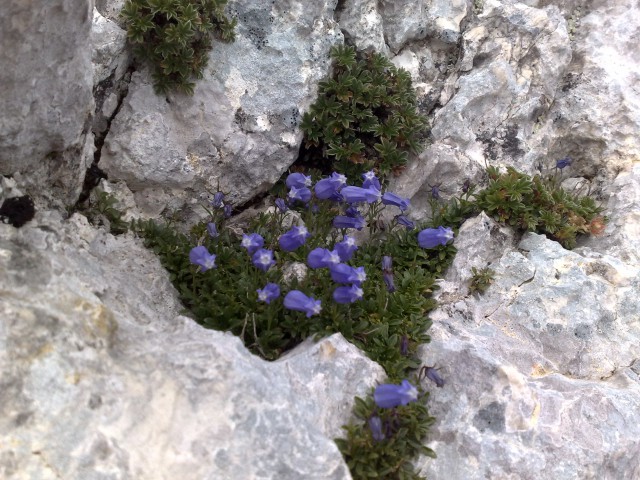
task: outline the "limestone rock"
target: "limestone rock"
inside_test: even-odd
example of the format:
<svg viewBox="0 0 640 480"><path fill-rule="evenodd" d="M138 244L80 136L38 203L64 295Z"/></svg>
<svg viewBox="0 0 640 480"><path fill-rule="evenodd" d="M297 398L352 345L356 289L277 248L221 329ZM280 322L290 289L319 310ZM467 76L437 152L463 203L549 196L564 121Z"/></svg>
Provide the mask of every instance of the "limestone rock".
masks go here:
<svg viewBox="0 0 640 480"><path fill-rule="evenodd" d="M86 168L84 164L85 150L91 147L86 143L86 135L93 108L91 69L91 2L87 0L52 0L37 8L20 0L6 0L0 20L0 63L3 67L0 76L2 91L0 98L0 174L28 173L27 186L30 193L39 196L46 193L49 199L60 200L67 205L76 200L83 181Z"/></svg>
<svg viewBox="0 0 640 480"><path fill-rule="evenodd" d="M154 189L185 200L208 191L224 190L233 204L241 204L270 187L297 157L301 136L298 124L301 115L315 99L318 81L328 74L330 46L343 40L342 35L332 18L336 0L326 0L303 5L285 0L258 5L248 0L234 2L229 12L239 20L236 41L229 44L215 43L202 81L198 81L193 98L177 94L164 97L154 93L147 71L139 71L133 75L128 94L112 124L103 149L100 165L112 180L124 180L134 193L143 189Z"/></svg>
<svg viewBox="0 0 640 480"><path fill-rule="evenodd" d="M369 49L381 53L385 53L389 50L385 42L382 17L378 9L378 4L377 0L348 0L344 2L342 9L337 11L337 20L347 40L351 40L358 50L365 50Z"/></svg>
<svg viewBox="0 0 640 480"><path fill-rule="evenodd" d="M0 331L0 470L7 479L58 478L85 480L106 478L133 479L217 478L346 479L352 478L332 438L349 419L354 395L364 395L383 375L382 369L337 334L316 344L309 341L277 362L269 363L250 354L235 336L202 328L181 314L181 306L157 258L131 236L115 237L89 226L83 216L75 215L67 222L46 211L20 230L0 224Z"/></svg>

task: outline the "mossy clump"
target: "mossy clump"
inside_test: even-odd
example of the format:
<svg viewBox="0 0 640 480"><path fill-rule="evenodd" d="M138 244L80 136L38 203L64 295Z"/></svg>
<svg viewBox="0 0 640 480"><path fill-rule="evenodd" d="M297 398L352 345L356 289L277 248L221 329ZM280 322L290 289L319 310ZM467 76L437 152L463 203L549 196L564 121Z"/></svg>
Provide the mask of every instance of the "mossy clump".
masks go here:
<svg viewBox="0 0 640 480"><path fill-rule="evenodd" d="M157 92L163 94L175 90L192 95L195 85L192 79L201 79L208 60L208 52L212 49L212 36L228 42L234 40L236 20L227 18L223 11L228 0L127 0L121 12L127 28L129 41L133 44L135 54L152 65L154 85Z"/></svg>
<svg viewBox="0 0 640 480"><path fill-rule="evenodd" d="M409 151L419 151L421 139L426 136L427 122L417 111L417 102L410 75L405 69L395 67L384 55L377 53L357 54L355 48L348 46L336 46L330 53L334 61L332 77L319 83L318 99L303 116L301 127L304 133L307 148L316 147L322 149L322 156L333 163L331 168L344 174L352 181L359 180L359 175L374 168L382 178L392 173L399 173L407 163Z"/></svg>

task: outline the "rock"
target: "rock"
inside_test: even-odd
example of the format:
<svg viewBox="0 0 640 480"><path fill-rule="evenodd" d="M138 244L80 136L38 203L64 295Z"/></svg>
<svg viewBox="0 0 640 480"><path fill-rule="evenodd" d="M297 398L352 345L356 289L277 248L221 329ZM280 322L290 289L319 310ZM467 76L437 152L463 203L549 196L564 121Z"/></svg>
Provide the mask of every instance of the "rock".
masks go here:
<svg viewBox="0 0 640 480"><path fill-rule="evenodd" d="M132 77L129 92L112 124L103 149L100 164L112 180L123 180L134 193L144 189L154 189L184 200L220 188L234 205L242 204L272 185L297 157L302 135L298 126L300 115L315 100L318 81L328 74L330 46L342 41L342 36L332 18L336 0L326 0L303 5L293 2L278 1L259 6L248 0L233 3L230 13L238 18L237 40L229 44L215 43L202 81L198 81L193 98L176 94L166 97L155 95L147 71L138 71Z"/></svg>
<svg viewBox="0 0 640 480"><path fill-rule="evenodd" d="M116 79L120 79L124 74L128 64L129 58L125 49L127 41L127 33L115 23L107 19L100 14L98 10L94 8L93 13L92 37L93 45L92 64L93 62L94 75L93 85L96 86L101 82L112 76Z"/></svg>
<svg viewBox="0 0 640 480"><path fill-rule="evenodd" d="M341 9L336 10L337 20L346 39L352 42L358 50L370 50L382 53L388 53L388 48L385 42L382 17L378 9L378 2L375 0L346 0L343 4Z"/></svg>
<svg viewBox="0 0 640 480"><path fill-rule="evenodd" d="M0 105L0 174L13 175L19 172L27 174L25 188L36 198L46 194L48 201L68 205L76 201L82 184L86 168L84 160L91 146L86 137L93 107L91 69L91 2L84 0L52 0L40 9L19 0L3 1L3 12L0 22L0 62L3 66L0 76L0 83L3 87Z"/></svg>
<svg viewBox="0 0 640 480"><path fill-rule="evenodd" d="M4 293L0 302L0 470L8 478L59 478L85 480L104 478L134 479L215 478L351 479L350 474L333 440L350 417L354 395L365 395L384 374L380 367L365 357L338 334L314 344L310 340L272 364L250 354L233 335L204 329L179 313L183 310L158 259L131 236L116 237L89 226L83 216L75 215L65 222L50 212L38 212L36 219L19 230L0 224L0 288Z"/></svg>
<svg viewBox="0 0 640 480"><path fill-rule="evenodd" d="M437 418L429 444L439 456L436 461L422 461L423 472L428 478L477 479L491 477L580 479L585 478L635 478L639 467L636 439L640 429L633 419L633 412L640 407L640 378L638 369L640 325L638 321L640 281L640 266L625 264L613 256L590 251L589 256L566 250L544 236L527 233L514 251L506 241L505 250L492 264L496 279L484 295L468 296L445 281L439 294L441 305L431 316L435 323L430 332L433 341L423 349L423 363L440 367L446 386L431 392L430 412ZM496 247L503 242L493 229L489 239L480 239L485 222L479 218L467 221L456 240L460 253L447 276L451 280L464 278L468 267L464 259L482 255L482 245L487 245L485 261L495 258ZM475 236L464 241L463 235Z"/></svg>

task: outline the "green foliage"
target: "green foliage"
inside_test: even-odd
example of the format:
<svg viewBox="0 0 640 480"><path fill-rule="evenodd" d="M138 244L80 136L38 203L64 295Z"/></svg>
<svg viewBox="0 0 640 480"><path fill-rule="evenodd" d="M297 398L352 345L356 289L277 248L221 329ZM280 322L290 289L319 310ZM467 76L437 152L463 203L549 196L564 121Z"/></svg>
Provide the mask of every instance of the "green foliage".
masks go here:
<svg viewBox="0 0 640 480"><path fill-rule="evenodd" d="M192 95L195 85L192 79L201 79L208 59L207 55L212 46L212 34L224 41L232 41L235 37L234 31L236 20L229 20L222 11L228 0L127 0L121 12L128 31L128 39L134 46L134 50L137 56L150 62L154 69L153 77L156 91L163 94L175 89Z"/></svg>
<svg viewBox="0 0 640 480"><path fill-rule="evenodd" d="M575 247L577 234L599 234L604 228L607 219L600 215L603 211L590 196L567 191L560 186L556 173L545 178L539 175L531 177L509 166L504 174L494 167L489 167L487 171L489 178L489 186L476 195L477 208L492 216L497 220L522 230L546 234L550 238L557 241L568 249Z"/></svg>
<svg viewBox="0 0 640 480"><path fill-rule="evenodd" d="M346 432L346 438L335 440L346 460L354 480L373 478L392 480L417 480L424 478L417 474L410 460L421 454L435 458L435 452L424 445L429 428L436 420L429 415L426 405L428 394L421 390L418 401L391 409L378 409L370 396L363 400L357 396L353 414L357 420L344 428ZM385 427L385 439L378 441L374 440L367 421L374 416L378 416Z"/></svg>
<svg viewBox="0 0 640 480"><path fill-rule="evenodd" d="M117 207L118 203L117 199L110 194L100 190L95 196L95 200L89 203L82 211L91 223L98 226L102 225L106 226L113 235L117 235L128 232L129 223L122 219L123 213Z"/></svg>
<svg viewBox="0 0 640 480"><path fill-rule="evenodd" d="M495 273L496 272L487 267L480 269L475 268L477 267L472 267L472 277L470 283L469 290L471 293L478 292L482 294L486 291L493 281Z"/></svg>
<svg viewBox="0 0 640 480"><path fill-rule="evenodd" d="M333 169L342 173L352 180L359 179L359 174L375 168L381 176L386 177L390 172L397 173L406 165L409 151L417 151L427 126L426 120L417 113L415 92L412 87L410 74L405 70L394 66L387 58L378 53L357 55L355 49L349 46L335 46L330 53L333 59L333 76L319 84L319 98L302 117L301 127L305 135L306 147L321 147L324 159L333 159Z"/></svg>

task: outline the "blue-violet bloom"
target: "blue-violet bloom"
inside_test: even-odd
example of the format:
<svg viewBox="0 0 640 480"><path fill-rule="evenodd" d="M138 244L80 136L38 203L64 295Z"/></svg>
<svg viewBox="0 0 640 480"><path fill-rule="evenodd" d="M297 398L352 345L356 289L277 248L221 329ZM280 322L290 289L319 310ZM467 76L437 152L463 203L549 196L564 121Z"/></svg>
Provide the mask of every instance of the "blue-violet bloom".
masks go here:
<svg viewBox="0 0 640 480"><path fill-rule="evenodd" d="M219 208L223 206L224 194L225 193L217 191L214 195L212 202L211 200L211 205L216 208Z"/></svg>
<svg viewBox="0 0 640 480"><path fill-rule="evenodd" d="M381 199L382 203L386 205L390 205L398 207L402 212L409 208L410 204L409 200L405 198L399 196L393 193L387 192L383 194Z"/></svg>
<svg viewBox="0 0 640 480"><path fill-rule="evenodd" d="M399 215L395 217L398 224L405 226L408 229L414 229L415 227L415 223L409 219L409 218L404 215Z"/></svg>
<svg viewBox="0 0 640 480"><path fill-rule="evenodd" d="M337 287L333 293L333 298L335 302L341 304L345 304L352 303L363 298L363 290L359 286L354 284L355 285Z"/></svg>
<svg viewBox="0 0 640 480"><path fill-rule="evenodd" d="M272 251L267 249L259 249L254 253L252 257L252 261L255 266L261 270L266 272L270 267L276 263Z"/></svg>
<svg viewBox="0 0 640 480"><path fill-rule="evenodd" d="M229 204L225 204L223 210L223 214L225 218L230 218L232 215L232 206Z"/></svg>
<svg viewBox="0 0 640 480"><path fill-rule="evenodd" d="M308 255L307 259L307 263L310 267L315 269L320 268L325 268L333 266L339 264L341 260L340 256L336 250L330 251L327 249L319 247L311 251Z"/></svg>
<svg viewBox="0 0 640 480"><path fill-rule="evenodd" d="M572 164L572 160L570 157L566 157L556 161L556 168L560 169L561 170Z"/></svg>
<svg viewBox="0 0 640 480"><path fill-rule="evenodd" d="M374 416L369 419L368 424L372 434L372 438L376 441L381 441L385 439L385 435L383 431L381 418L377 416Z"/></svg>
<svg viewBox="0 0 640 480"><path fill-rule="evenodd" d="M402 405L406 405L417 400L418 396L418 390L406 380L403 380L400 385L390 384L382 384L375 388L374 395L374 400L377 406L381 408L391 408Z"/></svg>
<svg viewBox="0 0 640 480"><path fill-rule="evenodd" d="M382 261L382 267L383 271L387 271L391 272L392 270L392 257L388 256L383 256Z"/></svg>
<svg viewBox="0 0 640 480"><path fill-rule="evenodd" d="M303 292L296 290L288 292L284 299L284 305L287 309L305 312L307 317L311 317L313 315L319 314L321 310L321 301L317 300L312 297L307 297Z"/></svg>
<svg viewBox="0 0 640 480"><path fill-rule="evenodd" d="M333 222L333 226L336 228L354 228L360 231L366 224L364 217L360 216L356 217L342 216L335 216Z"/></svg>
<svg viewBox="0 0 640 480"><path fill-rule="evenodd" d="M262 236L256 233L250 234L244 234L241 242L241 246L247 249L248 253L252 255L259 249L263 247L264 243L264 240Z"/></svg>
<svg viewBox="0 0 640 480"><path fill-rule="evenodd" d="M297 188L310 187L312 183L312 180L310 176L307 176L301 173L291 173L287 178L285 182L288 188L296 187Z"/></svg>
<svg viewBox="0 0 640 480"><path fill-rule="evenodd" d="M279 240L279 244L283 251L294 251L305 243L307 238L310 237L310 234L305 226L294 226L287 232L280 236Z"/></svg>
<svg viewBox="0 0 640 480"><path fill-rule="evenodd" d="M438 374L437 370L433 367L432 367L424 366L425 376L435 383L438 388L442 388L444 386L445 382L443 378Z"/></svg>
<svg viewBox="0 0 640 480"><path fill-rule="evenodd" d="M367 276L364 267L353 267L343 263L341 263L330 268L331 277L334 282L346 284L350 283L360 285L366 280Z"/></svg>
<svg viewBox="0 0 640 480"><path fill-rule="evenodd" d="M418 244L423 248L433 248L440 245L445 245L454 238L454 234L451 228L441 226L436 229L432 228L427 228L418 233Z"/></svg>
<svg viewBox="0 0 640 480"><path fill-rule="evenodd" d="M286 213L284 212L288 211L288 207L286 204L285 200L281 198L279 198L275 200L275 204L278 209L281 213Z"/></svg>
<svg viewBox="0 0 640 480"><path fill-rule="evenodd" d="M380 199L381 195L380 191L374 187L365 188L353 186L348 186L343 188L340 192L343 198L346 203L358 203L363 202L372 203Z"/></svg>
<svg viewBox="0 0 640 480"><path fill-rule="evenodd" d="M259 300L268 304L269 304L280 296L280 289L278 285L274 283L269 283L262 289L257 289L258 297Z"/></svg>
<svg viewBox="0 0 640 480"><path fill-rule="evenodd" d="M362 187L366 189L372 187L378 190L381 190L381 185L374 171L373 170L362 174L363 182Z"/></svg>
<svg viewBox="0 0 640 480"><path fill-rule="evenodd" d="M314 188L317 199L325 199L337 200L342 198L339 193L343 186L346 185L346 178L344 175L333 172L330 177L324 178L317 182Z"/></svg>
<svg viewBox="0 0 640 480"><path fill-rule="evenodd" d="M218 231L215 223L211 222L209 224L208 222L206 229L208 233L211 238L215 238L219 236L219 232Z"/></svg>
<svg viewBox="0 0 640 480"><path fill-rule="evenodd" d="M339 255L342 262L346 262L350 260L355 252L358 248L354 238L349 236L344 236L342 241L336 244L334 248Z"/></svg>
<svg viewBox="0 0 640 480"><path fill-rule="evenodd" d="M359 212L358 208L352 205L350 205L345 211L345 215L351 217L357 217L362 216L360 210Z"/></svg>
<svg viewBox="0 0 640 480"><path fill-rule="evenodd" d="M296 201L300 201L307 204L311 198L311 192L309 188L305 187L301 187L299 188L295 187L291 187L288 194L288 198L290 202Z"/></svg>
<svg viewBox="0 0 640 480"><path fill-rule="evenodd" d="M204 272L208 270L216 267L215 263L216 255L209 253L206 247L202 246L197 246L192 248L189 255L190 262L195 265L199 266L201 271Z"/></svg>

